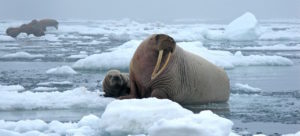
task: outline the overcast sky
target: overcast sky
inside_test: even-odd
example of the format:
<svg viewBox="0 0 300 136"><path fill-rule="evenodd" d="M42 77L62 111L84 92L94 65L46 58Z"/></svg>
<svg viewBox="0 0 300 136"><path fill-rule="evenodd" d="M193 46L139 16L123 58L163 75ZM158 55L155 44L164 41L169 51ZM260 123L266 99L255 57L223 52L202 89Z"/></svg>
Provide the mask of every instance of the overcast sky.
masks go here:
<svg viewBox="0 0 300 136"><path fill-rule="evenodd" d="M257 19L279 19L283 18L292 19L296 18L300 19L300 0L0 0L0 20L11 19L55 18L56 19L118 19L129 18L139 20L162 21L168 21L178 19L192 19L215 20L231 20L247 11L249 11L256 15Z"/></svg>

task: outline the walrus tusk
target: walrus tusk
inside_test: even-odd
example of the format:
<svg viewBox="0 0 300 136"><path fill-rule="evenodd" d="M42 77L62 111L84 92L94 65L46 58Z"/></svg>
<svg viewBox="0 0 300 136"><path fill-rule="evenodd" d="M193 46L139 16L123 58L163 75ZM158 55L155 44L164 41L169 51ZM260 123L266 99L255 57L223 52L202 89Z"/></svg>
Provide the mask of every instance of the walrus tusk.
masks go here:
<svg viewBox="0 0 300 136"><path fill-rule="evenodd" d="M153 76L154 78L154 76L157 72L159 68L163 54L163 50L160 50L159 53L157 61L154 69L151 77L151 80Z"/></svg>
<svg viewBox="0 0 300 136"><path fill-rule="evenodd" d="M163 53L163 50L160 50L159 53L157 62L152 74L151 79L152 80L156 78L160 73L161 75L161 73L166 67L169 62L171 54L171 52L169 52L167 59L165 63L162 68L158 71L161 61Z"/></svg>

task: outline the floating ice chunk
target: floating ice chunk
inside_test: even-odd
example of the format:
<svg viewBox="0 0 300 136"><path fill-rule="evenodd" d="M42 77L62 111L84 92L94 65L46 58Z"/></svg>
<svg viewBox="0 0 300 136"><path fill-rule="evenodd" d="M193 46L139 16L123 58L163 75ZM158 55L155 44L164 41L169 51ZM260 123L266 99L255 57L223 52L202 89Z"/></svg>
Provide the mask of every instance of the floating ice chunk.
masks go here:
<svg viewBox="0 0 300 136"><path fill-rule="evenodd" d="M0 99L0 110L13 110L17 109L20 110L43 109L69 109L76 108L74 109L83 108L102 108L106 106L106 105L114 99L110 98L107 98L101 97L97 95L97 92L91 92L87 90L87 89L83 87L79 87L72 90L70 90L62 92L32 92L28 91L20 93L16 92L7 92L5 91L1 92Z"/></svg>
<svg viewBox="0 0 300 136"><path fill-rule="evenodd" d="M229 49L240 50L283 50L285 51L290 50L288 51L292 50L290 51L300 50L300 45L290 46L284 45L286 44L275 44L277 45L267 46L261 46L249 47L235 48L231 48Z"/></svg>
<svg viewBox="0 0 300 136"><path fill-rule="evenodd" d="M15 39L9 36L4 35L0 35L0 41L15 41Z"/></svg>
<svg viewBox="0 0 300 136"><path fill-rule="evenodd" d="M284 31L280 31L276 32L272 31L271 32L263 33L259 38L259 40L274 41L291 40L300 40L300 36L299 32L294 32Z"/></svg>
<svg viewBox="0 0 300 136"><path fill-rule="evenodd" d="M104 130L112 135L142 134L146 132L148 128L152 126L155 122L161 119L173 119L182 117L193 114L192 112L188 110L183 108L178 104L169 100L165 99L164 100L153 98L144 99L140 100L139 99L123 100L116 100L110 103L106 108L104 112L101 117L101 126Z"/></svg>
<svg viewBox="0 0 300 136"><path fill-rule="evenodd" d="M66 58L70 59L82 59L87 57L89 55L83 54L80 54L76 55L71 55Z"/></svg>
<svg viewBox="0 0 300 136"><path fill-rule="evenodd" d="M300 131L294 134L286 134L282 136L300 136Z"/></svg>
<svg viewBox="0 0 300 136"><path fill-rule="evenodd" d="M198 114L194 114L188 115L184 117L172 119L162 119L157 122L151 127L149 129L149 135L152 136L165 136L169 135L176 136L182 136L187 134L190 136L227 136L231 133L231 129L233 125L233 123L229 120L218 116L210 111L203 111Z"/></svg>
<svg viewBox="0 0 300 136"><path fill-rule="evenodd" d="M2 121L0 121L0 129L4 129L14 131L23 133L24 132L30 131L32 130L43 131L47 129L48 129L48 127L46 123L44 121L40 120L22 120L17 122L13 122L7 121L8 122Z"/></svg>
<svg viewBox="0 0 300 136"><path fill-rule="evenodd" d="M55 87L36 87L38 88L34 88L33 91L38 92L48 92L55 91L58 89Z"/></svg>
<svg viewBox="0 0 300 136"><path fill-rule="evenodd" d="M55 133L61 135L65 135L67 134L67 130L77 128L78 124L77 126L77 123L64 123L54 120L55 121L51 121L49 124L49 128L48 126L50 132L53 133Z"/></svg>
<svg viewBox="0 0 300 136"><path fill-rule="evenodd" d="M226 68L233 68L237 66L266 66L270 65L275 66L286 66L293 65L292 61L286 58L279 56L255 55L244 56L241 52L237 52L234 54L228 51L214 50L208 50L207 48L203 47L201 42L178 42L177 45L190 52L203 57L218 66ZM128 69L131 59L136 49L141 41L132 40L132 41L127 42L118 47L110 49L110 52L106 52L99 54L95 54L88 57L84 59L79 60L73 64L73 68L77 69L100 70L105 70L114 68L121 69Z"/></svg>
<svg viewBox="0 0 300 136"><path fill-rule="evenodd" d="M235 83L231 88L231 92L234 93L260 93L262 90L260 88L256 88L251 86L247 84Z"/></svg>
<svg viewBox="0 0 300 136"><path fill-rule="evenodd" d="M81 69L100 70L106 70L111 68L126 69L128 68L130 61L133 55L133 54L140 43L142 41L132 40L130 41L125 43L118 47L110 49L109 52L105 52L100 54L96 54L89 56L84 59L79 60L73 64L73 68L77 69Z"/></svg>
<svg viewBox="0 0 300 136"><path fill-rule="evenodd" d="M17 53L7 54L5 55L0 58L13 59L31 59L42 58L45 56L41 54L32 54L25 52L15 52Z"/></svg>
<svg viewBox="0 0 300 136"><path fill-rule="evenodd" d="M8 86L0 85L0 92L3 91L10 91L8 92L12 91L16 91L15 92L26 90L25 89L23 86L19 85L10 85Z"/></svg>
<svg viewBox="0 0 300 136"><path fill-rule="evenodd" d="M62 66L60 67L52 68L46 71L47 74L64 75L69 75L76 74L78 73L69 66Z"/></svg>
<svg viewBox="0 0 300 136"><path fill-rule="evenodd" d="M246 13L234 20L227 26L224 33L226 37L230 40L255 40L259 37L257 32L256 30L258 22L256 18L252 13L248 12L246 12Z"/></svg>
<svg viewBox="0 0 300 136"><path fill-rule="evenodd" d="M61 82L44 82L36 84L39 86L71 86L74 84L72 82L68 81L63 81Z"/></svg>
<svg viewBox="0 0 300 136"><path fill-rule="evenodd" d="M3 129L0 129L0 135L3 136L23 136L21 134L16 132Z"/></svg>
<svg viewBox="0 0 300 136"><path fill-rule="evenodd" d="M178 43L178 45L186 50L202 57L217 65L218 66L226 68L233 68L237 66L269 66L267 65L276 66L286 66L293 65L292 61L286 58L279 56L275 56L257 55L253 55L245 56L239 51L234 54L231 53L227 51L213 50L208 50L207 48L203 47L201 42L180 42L182 43Z"/></svg>

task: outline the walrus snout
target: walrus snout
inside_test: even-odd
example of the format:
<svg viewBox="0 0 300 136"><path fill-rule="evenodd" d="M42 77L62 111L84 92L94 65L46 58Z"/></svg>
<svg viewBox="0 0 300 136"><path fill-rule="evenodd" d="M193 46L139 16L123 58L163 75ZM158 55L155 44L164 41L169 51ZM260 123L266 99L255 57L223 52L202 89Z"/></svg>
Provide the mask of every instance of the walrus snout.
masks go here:
<svg viewBox="0 0 300 136"><path fill-rule="evenodd" d="M171 56L175 49L176 45L176 43L173 38L167 35L163 34L158 34L153 38L155 38L155 42L158 47L158 52L159 50L158 57L158 58L154 69L151 76L151 80L155 79L166 67L169 62ZM163 55L164 52L167 52L167 58L164 64L160 70L159 69L160 65Z"/></svg>
<svg viewBox="0 0 300 136"><path fill-rule="evenodd" d="M123 85L123 80L121 79L121 75L112 75L110 78L111 85L115 86L119 86L118 85L120 86Z"/></svg>

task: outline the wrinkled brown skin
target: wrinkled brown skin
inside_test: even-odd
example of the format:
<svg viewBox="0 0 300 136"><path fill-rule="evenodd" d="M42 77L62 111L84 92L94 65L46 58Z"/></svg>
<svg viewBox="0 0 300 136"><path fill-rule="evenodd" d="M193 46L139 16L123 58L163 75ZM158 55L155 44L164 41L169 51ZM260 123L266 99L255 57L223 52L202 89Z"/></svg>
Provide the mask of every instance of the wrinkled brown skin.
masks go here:
<svg viewBox="0 0 300 136"><path fill-rule="evenodd" d="M137 49L131 61L130 68L130 95L119 97L121 99L140 98L155 97L163 99L169 99L184 105L202 104L214 102L226 102L229 98L229 80L225 71L201 57L188 52L177 46L173 38L167 35L161 34L154 34L142 42ZM158 53L160 49L164 49L162 60L162 64L166 63L167 53L172 52L169 62L163 72L156 77L155 79L151 80L152 73L156 64Z"/></svg>
<svg viewBox="0 0 300 136"><path fill-rule="evenodd" d="M44 36L47 27L56 27L54 28L58 29L58 22L56 20L52 19L43 19L39 21L35 20L32 20L30 23L21 25L20 27L10 27L6 30L6 34L14 38L18 36L21 33L26 33L28 35L32 34L37 37Z"/></svg>
<svg viewBox="0 0 300 136"><path fill-rule="evenodd" d="M108 71L102 83L102 87L104 92L105 92L105 97L112 97L116 98L122 96L128 95L130 91L130 85L129 74L127 73L122 73L118 70L111 70L109 71Z"/></svg>
<svg viewBox="0 0 300 136"><path fill-rule="evenodd" d="M21 33L26 33L28 35L32 34L37 37L44 36L45 34L43 28L40 24L39 21L35 20L32 20L30 23L21 25L20 27L11 27L6 30L6 34L10 36L15 38L16 37Z"/></svg>
<svg viewBox="0 0 300 136"><path fill-rule="evenodd" d="M59 25L58 21L57 21L53 19L43 19L39 21L39 22L43 28L44 31L46 31L46 28L49 27L56 27L54 28L58 29L58 23Z"/></svg>

